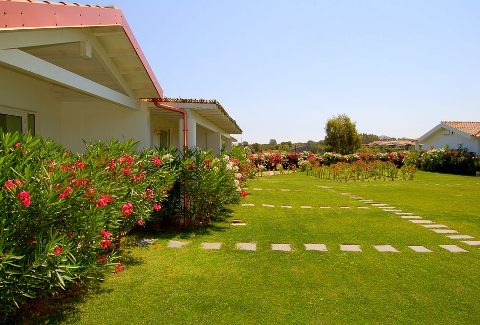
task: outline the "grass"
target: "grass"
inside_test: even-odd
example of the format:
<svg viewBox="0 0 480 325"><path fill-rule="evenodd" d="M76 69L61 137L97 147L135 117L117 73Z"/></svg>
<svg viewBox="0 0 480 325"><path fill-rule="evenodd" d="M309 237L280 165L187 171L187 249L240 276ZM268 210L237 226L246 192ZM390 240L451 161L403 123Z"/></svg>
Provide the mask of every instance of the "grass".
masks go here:
<svg viewBox="0 0 480 325"><path fill-rule="evenodd" d="M361 210L354 207L362 204L339 193L346 192L391 205L408 212L413 212L480 239L480 178L433 174L420 172L414 181L374 181L366 183L334 183L299 174L257 178L249 183L249 196L242 202L253 203L254 207L234 207L234 217L247 222L246 227L233 227L226 223L219 223L201 232L177 234L165 233L157 235L158 241L149 248L130 246L125 253L127 257L125 272L110 276L99 290L87 295L83 301L74 303L74 311L62 317L64 324L107 324L130 323L138 324L215 323L221 324L296 323L427 323L450 324L480 323L480 306L477 301L480 290L480 250L431 231L376 208ZM371 246L390 243L402 252L396 254L379 253ZM234 248L236 242L257 242L257 252L238 251ZM471 251L467 253L451 253L439 248L438 244L456 244ZM304 251L303 243L326 243L329 252ZM222 250L205 252L199 248L201 242L223 242ZM363 253L340 252L338 244L362 244ZM291 243L294 252L270 251L271 243ZM167 249L166 245L169 239L190 241L189 245L181 249ZM406 245L423 245L435 251L428 254L414 253ZM279 205L292 205L293 209L281 209ZM313 209L300 209L299 205L311 205ZM273 204L275 208L261 207L262 203ZM332 209L318 209L326 204ZM348 205L352 209L338 209Z"/></svg>

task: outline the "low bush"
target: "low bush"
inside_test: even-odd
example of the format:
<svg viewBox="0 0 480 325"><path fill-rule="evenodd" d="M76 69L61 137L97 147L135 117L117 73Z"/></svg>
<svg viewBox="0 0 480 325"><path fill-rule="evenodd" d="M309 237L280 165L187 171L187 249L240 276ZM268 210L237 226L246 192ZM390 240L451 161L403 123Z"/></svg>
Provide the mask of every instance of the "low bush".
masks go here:
<svg viewBox="0 0 480 325"><path fill-rule="evenodd" d="M169 158L172 154L165 152L161 153L151 150L136 154L134 142L121 143L115 142L88 145L85 155L73 155L49 140L16 134L0 133L0 217L0 317L5 317L29 299L53 295L75 283L101 279L106 270L121 271L123 265L115 261L120 237L149 219L152 210L160 210L168 189L176 178L176 171Z"/></svg>
<svg viewBox="0 0 480 325"><path fill-rule="evenodd" d="M427 151L423 151L418 154L416 158L416 164L419 169L427 171L465 175L475 175L479 162L478 157L474 154L469 152L465 149L458 149L454 150L446 148L434 149Z"/></svg>

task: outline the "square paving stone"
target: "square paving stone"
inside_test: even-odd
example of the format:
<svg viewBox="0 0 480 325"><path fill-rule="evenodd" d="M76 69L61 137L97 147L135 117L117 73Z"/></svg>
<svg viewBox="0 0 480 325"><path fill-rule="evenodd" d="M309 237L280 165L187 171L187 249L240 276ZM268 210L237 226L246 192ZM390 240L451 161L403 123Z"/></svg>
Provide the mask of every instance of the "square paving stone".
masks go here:
<svg viewBox="0 0 480 325"><path fill-rule="evenodd" d="M271 244L271 249L275 251L292 251L291 245L289 244Z"/></svg>
<svg viewBox="0 0 480 325"><path fill-rule="evenodd" d="M400 212L403 210L395 209L384 209L385 212L392 212L397 213L395 212Z"/></svg>
<svg viewBox="0 0 480 325"><path fill-rule="evenodd" d="M346 206L340 206L340 209L349 209L352 207Z"/></svg>
<svg viewBox="0 0 480 325"><path fill-rule="evenodd" d="M311 243L313 244L304 244L306 250L321 251L328 251L327 246L324 244L315 244Z"/></svg>
<svg viewBox="0 0 480 325"><path fill-rule="evenodd" d="M361 250L360 245L340 244L340 249L341 251L352 252L362 252L362 248Z"/></svg>
<svg viewBox="0 0 480 325"><path fill-rule="evenodd" d="M468 245L475 246L480 246L480 241L461 241L464 243Z"/></svg>
<svg viewBox="0 0 480 325"><path fill-rule="evenodd" d="M431 224L434 223L430 220L426 220L420 219L421 220L413 219L412 220L408 220L411 222L417 224Z"/></svg>
<svg viewBox="0 0 480 325"><path fill-rule="evenodd" d="M365 206L360 206L356 208L360 209L369 209L369 207Z"/></svg>
<svg viewBox="0 0 480 325"><path fill-rule="evenodd" d="M255 204L244 203L244 204L241 205L244 206L249 206L247 207L255 206Z"/></svg>
<svg viewBox="0 0 480 325"><path fill-rule="evenodd" d="M242 250L252 251L256 251L256 243L237 243L236 246L237 249Z"/></svg>
<svg viewBox="0 0 480 325"><path fill-rule="evenodd" d="M188 242L175 241L171 240L168 243L167 247L170 248L181 248L189 244L188 243Z"/></svg>
<svg viewBox="0 0 480 325"><path fill-rule="evenodd" d="M201 244L201 248L207 250L219 250L221 248L222 244L223 243L218 242L208 243L209 242L205 242Z"/></svg>
<svg viewBox="0 0 480 325"><path fill-rule="evenodd" d="M456 245L438 245L442 248L451 252L468 252L468 251Z"/></svg>
<svg viewBox="0 0 480 325"><path fill-rule="evenodd" d="M448 226L440 224L425 224L427 225L422 225L423 227L428 228L448 228Z"/></svg>
<svg viewBox="0 0 480 325"><path fill-rule="evenodd" d="M328 206L320 206L320 209L329 209L332 207Z"/></svg>
<svg viewBox="0 0 480 325"><path fill-rule="evenodd" d="M380 252L400 252L397 249L390 245L377 245L373 247Z"/></svg>
<svg viewBox="0 0 480 325"><path fill-rule="evenodd" d="M280 191L282 191L287 192L291 190L289 189L280 189Z"/></svg>
<svg viewBox="0 0 480 325"><path fill-rule="evenodd" d="M240 222L235 222L230 224L232 225L230 226L246 226L247 224L248 223Z"/></svg>
<svg viewBox="0 0 480 325"><path fill-rule="evenodd" d="M257 191L262 190L262 188L252 188L252 190Z"/></svg>
<svg viewBox="0 0 480 325"><path fill-rule="evenodd" d="M423 253L431 253L432 251L423 246L408 246L410 249L416 252Z"/></svg>
<svg viewBox="0 0 480 325"><path fill-rule="evenodd" d="M267 207L272 208L274 207L274 205L266 204L262 204L263 207Z"/></svg>
<svg viewBox="0 0 480 325"><path fill-rule="evenodd" d="M443 234L458 233L458 231L450 229L429 229L436 233Z"/></svg>
<svg viewBox="0 0 480 325"><path fill-rule="evenodd" d="M413 215L413 213L401 212L397 212L394 214L402 216L409 216Z"/></svg>
<svg viewBox="0 0 480 325"><path fill-rule="evenodd" d="M379 203L373 203L370 205L378 207L382 207L389 206L387 204Z"/></svg>
<svg viewBox="0 0 480 325"><path fill-rule="evenodd" d="M305 209L310 209L313 207L309 206L300 206L300 208Z"/></svg>
<svg viewBox="0 0 480 325"><path fill-rule="evenodd" d="M475 237L468 235L447 235L448 238L453 239L472 239Z"/></svg>
<svg viewBox="0 0 480 325"><path fill-rule="evenodd" d="M422 217L420 216L407 215L405 216L401 216L401 218L406 219L422 219Z"/></svg>
<svg viewBox="0 0 480 325"><path fill-rule="evenodd" d="M292 208L292 206L288 205L282 205L281 208Z"/></svg>

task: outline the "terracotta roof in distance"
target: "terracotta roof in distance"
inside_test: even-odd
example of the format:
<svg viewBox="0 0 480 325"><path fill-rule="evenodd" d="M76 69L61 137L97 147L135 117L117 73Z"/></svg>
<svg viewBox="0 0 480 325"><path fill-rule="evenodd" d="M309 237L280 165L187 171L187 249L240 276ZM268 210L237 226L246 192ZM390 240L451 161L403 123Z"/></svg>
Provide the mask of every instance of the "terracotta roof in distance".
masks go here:
<svg viewBox="0 0 480 325"><path fill-rule="evenodd" d="M454 121L442 121L441 123L448 126L469 134L476 137L480 137L480 122L474 122Z"/></svg>

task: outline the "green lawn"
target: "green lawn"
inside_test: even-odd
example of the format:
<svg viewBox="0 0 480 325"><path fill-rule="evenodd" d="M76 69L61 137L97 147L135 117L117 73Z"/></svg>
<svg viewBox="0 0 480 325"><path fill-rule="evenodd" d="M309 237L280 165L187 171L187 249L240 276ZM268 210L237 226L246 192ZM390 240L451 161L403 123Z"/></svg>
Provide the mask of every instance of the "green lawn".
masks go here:
<svg viewBox="0 0 480 325"><path fill-rule="evenodd" d="M218 223L203 233L175 234L165 233L156 236L157 242L148 248L131 246L124 252L128 257L124 272L109 276L101 288L73 306L61 321L66 324L157 324L196 323L243 324L364 323L400 323L471 324L480 323L480 305L478 301L480 290L480 246L470 246L449 238L374 207L364 210L356 208L367 205L339 193L345 192L391 205L406 212L414 213L480 240L480 178L433 174L419 172L414 181L379 181L348 183L327 182L300 173L259 178L249 182L249 196L242 201L256 206L234 206L234 217L246 222L247 226L233 227L228 223ZM307 251L302 247L306 242L327 244L328 252ZM372 245L393 244L401 253L379 253ZM341 252L339 244L358 244L364 249L362 253ZM257 252L235 250L237 242L256 242ZM466 253L452 253L440 248L440 244L455 244L470 251ZM270 251L271 243L287 243L292 245L293 252ZM222 248L217 251L200 249L201 242L223 242ZM179 249L166 248L169 239L188 241L190 245ZM424 245L433 253L415 253L407 245ZM300 209L301 205L311 205L313 209ZM280 208L280 205L291 205L292 209ZM274 208L265 207L261 204L273 204ZM328 205L331 209L319 209ZM348 205L351 209L339 209Z"/></svg>

